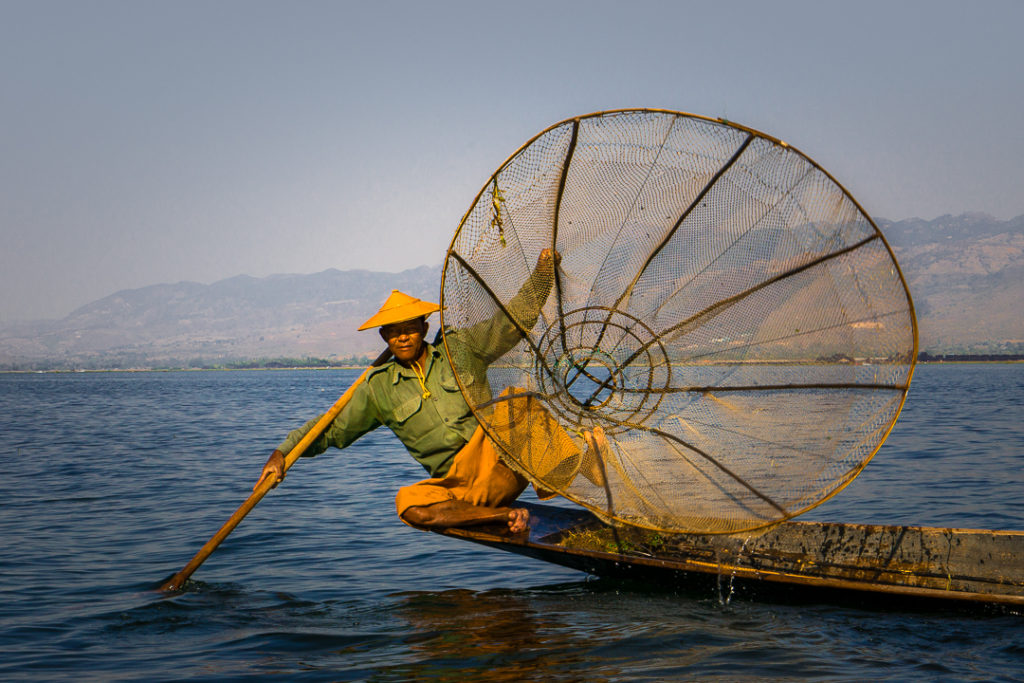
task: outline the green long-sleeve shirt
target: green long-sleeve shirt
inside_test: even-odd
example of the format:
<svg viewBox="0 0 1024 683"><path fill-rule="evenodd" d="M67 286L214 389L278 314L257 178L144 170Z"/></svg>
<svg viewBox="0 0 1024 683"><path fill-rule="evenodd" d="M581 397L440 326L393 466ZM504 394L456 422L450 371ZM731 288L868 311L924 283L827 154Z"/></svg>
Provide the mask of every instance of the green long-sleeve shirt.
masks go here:
<svg viewBox="0 0 1024 683"><path fill-rule="evenodd" d="M470 438L478 424L460 390L448 360L440 349L428 344L424 383L431 395L423 399L423 390L413 370L392 361L374 369L354 391L349 402L320 437L311 443L304 455L310 456L324 452L329 446L345 448L361 436L380 426L386 426L396 434L413 457L433 476L444 476L454 456ZM292 432L277 449L287 454L317 422L317 418Z"/></svg>
<svg viewBox="0 0 1024 683"><path fill-rule="evenodd" d="M413 370L402 366L393 360L371 371L355 390L345 407L324 432L310 444L303 455L310 456L322 453L329 447L345 448L361 436L380 426L386 426L393 431L414 458L434 477L446 475L456 453L465 445L479 424L460 390L448 358L440 348L428 343L424 384L431 394L426 398ZM447 332L448 347L463 371L461 380L476 401L489 398L486 374L486 367L520 340L519 328L500 313L493 319L465 329ZM506 308L524 330L532 329L553 284L553 269L536 269ZM318 421L318 416L299 429L292 431L277 448L286 455Z"/></svg>

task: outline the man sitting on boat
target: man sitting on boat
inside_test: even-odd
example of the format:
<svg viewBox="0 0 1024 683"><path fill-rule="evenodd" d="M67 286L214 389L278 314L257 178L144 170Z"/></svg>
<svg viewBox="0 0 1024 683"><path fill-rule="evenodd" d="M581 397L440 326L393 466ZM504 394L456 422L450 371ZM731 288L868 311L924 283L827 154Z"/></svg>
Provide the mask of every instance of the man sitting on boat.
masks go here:
<svg viewBox="0 0 1024 683"><path fill-rule="evenodd" d="M508 467L476 419L459 388L448 357L441 348L426 341L428 315L441 310L437 304L425 302L394 290L380 310L358 329L378 328L394 359L372 370L353 392L352 397L327 429L303 453L309 457L324 452L328 447L345 448L366 433L382 425L390 428L431 477L400 489L396 498L397 513L404 522L417 527L451 527L504 522L512 533L526 529L530 517L526 509L510 507L528 484L524 477ZM547 248L540 255L533 273L507 307L526 330L533 327L552 288L559 254ZM487 391L485 367L520 341L520 334L502 314L497 320L452 333L456 346L459 335L486 335L492 352L467 379L471 390ZM285 456L319 420L319 416L290 434L269 457L259 480L272 475L277 482L283 480Z"/></svg>

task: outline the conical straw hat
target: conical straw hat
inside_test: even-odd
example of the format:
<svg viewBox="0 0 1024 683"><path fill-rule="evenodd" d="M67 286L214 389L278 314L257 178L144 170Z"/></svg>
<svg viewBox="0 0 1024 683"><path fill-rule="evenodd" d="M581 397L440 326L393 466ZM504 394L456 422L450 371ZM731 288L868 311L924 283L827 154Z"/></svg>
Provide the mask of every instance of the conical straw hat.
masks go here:
<svg viewBox="0 0 1024 683"><path fill-rule="evenodd" d="M421 300L403 293L398 290L392 290L391 294L377 313L357 329L360 331L385 325L407 321L439 311L439 305Z"/></svg>

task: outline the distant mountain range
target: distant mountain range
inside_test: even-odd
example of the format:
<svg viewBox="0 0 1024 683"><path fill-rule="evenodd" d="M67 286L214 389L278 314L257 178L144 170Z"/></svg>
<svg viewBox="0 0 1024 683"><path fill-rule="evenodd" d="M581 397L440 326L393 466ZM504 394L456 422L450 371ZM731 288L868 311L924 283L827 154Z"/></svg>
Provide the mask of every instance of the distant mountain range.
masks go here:
<svg viewBox="0 0 1024 683"><path fill-rule="evenodd" d="M1024 352L1024 214L1008 221L1000 221L984 214L965 214L958 216L943 216L931 221L913 219L896 222L878 220L879 227L892 246L909 285L919 321L920 349L933 354L973 353L978 354L1019 354Z"/></svg>
<svg viewBox="0 0 1024 683"><path fill-rule="evenodd" d="M208 285L184 282L121 291L80 308L63 319L0 326L0 369L53 369L129 367L190 367L253 359L321 357L335 361L376 355L382 344L374 332L356 332L356 327L374 313L393 288L430 300L437 300L441 266L426 266L397 273L333 269L310 275L239 276ZM929 220L877 221L893 248L909 284L919 319L921 350L931 353L1019 354L1024 351L1024 215L1004 222L983 214L966 214Z"/></svg>
<svg viewBox="0 0 1024 683"><path fill-rule="evenodd" d="M274 275L259 279L242 275L208 285L184 282L124 290L77 309L61 320L21 323L0 328L0 369L191 367L257 358L320 358L339 359L378 354L383 344L375 332L356 332L356 328L378 310L393 288L434 301L439 289L440 267L425 266L395 274L360 270L341 271L332 269L309 275Z"/></svg>

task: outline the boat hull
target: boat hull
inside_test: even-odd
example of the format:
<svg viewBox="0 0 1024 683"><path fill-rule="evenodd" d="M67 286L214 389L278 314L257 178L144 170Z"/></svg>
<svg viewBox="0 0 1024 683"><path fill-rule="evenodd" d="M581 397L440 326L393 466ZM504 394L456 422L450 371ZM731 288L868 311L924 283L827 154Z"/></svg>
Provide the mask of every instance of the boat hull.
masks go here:
<svg viewBox="0 0 1024 683"><path fill-rule="evenodd" d="M530 531L510 536L497 527L452 528L441 533L590 573L598 576L701 588L727 581L730 591L755 594L782 593L793 595L849 594L861 598L902 598L913 600L1024 606L1024 532L808 522L785 522L762 531L728 535L668 534L606 525L589 512L527 503L531 516Z"/></svg>

